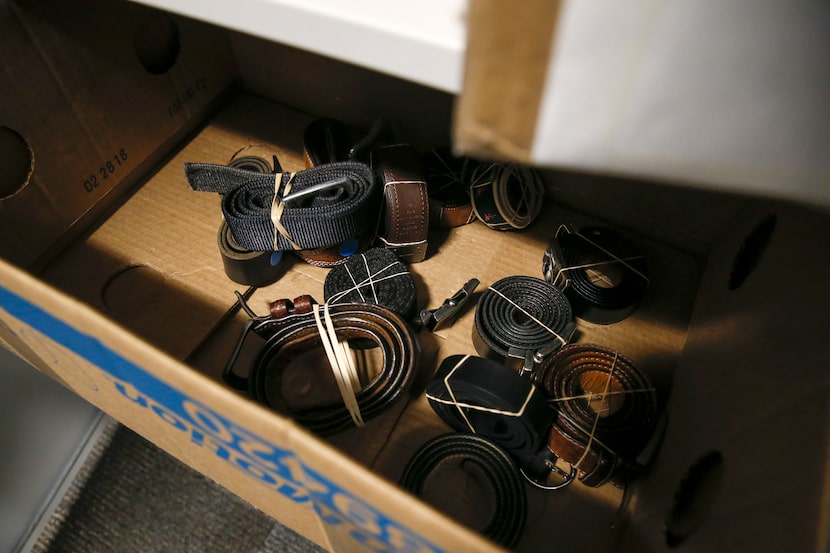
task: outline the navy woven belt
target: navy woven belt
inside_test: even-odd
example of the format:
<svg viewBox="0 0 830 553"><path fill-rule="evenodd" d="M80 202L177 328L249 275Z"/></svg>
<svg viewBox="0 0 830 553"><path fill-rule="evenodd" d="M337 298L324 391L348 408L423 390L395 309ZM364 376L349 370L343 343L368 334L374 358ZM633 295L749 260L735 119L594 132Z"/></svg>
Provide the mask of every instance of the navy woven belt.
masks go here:
<svg viewBox="0 0 830 553"><path fill-rule="evenodd" d="M185 173L192 189L222 194L222 211L237 244L245 249L255 251L300 250L333 246L373 231L378 209L378 190L373 173L367 165L359 162L343 162L326 164L293 173L263 174L227 166L204 163L185 163ZM288 197L296 198L289 202Z"/></svg>

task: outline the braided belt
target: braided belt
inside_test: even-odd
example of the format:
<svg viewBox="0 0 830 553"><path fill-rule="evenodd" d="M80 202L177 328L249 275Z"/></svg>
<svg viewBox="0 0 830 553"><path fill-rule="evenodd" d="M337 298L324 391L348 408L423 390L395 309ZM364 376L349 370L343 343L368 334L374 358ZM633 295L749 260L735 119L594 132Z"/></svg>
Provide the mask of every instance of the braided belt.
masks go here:
<svg viewBox="0 0 830 553"><path fill-rule="evenodd" d="M513 164L482 164L473 171L471 178L471 188L472 208L478 219L492 229L502 231L524 229L534 221L541 211L544 199L544 185L538 173L529 168Z"/></svg>
<svg viewBox="0 0 830 553"><path fill-rule="evenodd" d="M370 232L376 211L377 190L371 168L358 161L328 164L294 173L261 174L237 168L204 163L185 163L185 173L192 189L220 193L222 197L222 210L237 244L244 249L256 251L296 250L320 248L341 244L350 239ZM290 193L294 196L304 196L291 202L282 200ZM322 186L328 190L317 194L303 194L318 189ZM331 183L340 183L339 187L333 188Z"/></svg>
<svg viewBox="0 0 830 553"><path fill-rule="evenodd" d="M578 317L593 323L608 324L620 321L632 313L647 291L649 282L643 257L632 243L615 231L604 227L588 227L577 231L562 224L551 241L543 257L543 272L545 279L563 290Z"/></svg>
<svg viewBox="0 0 830 553"><path fill-rule="evenodd" d="M429 479L443 465L452 460L466 468L473 467L478 469L475 474L483 476L493 493L494 511L490 520L482 530L484 535L508 548L515 546L521 536L527 516L527 503L526 494L518 468L509 455L497 445L481 436L466 434L446 434L432 439L424 444L409 461L400 479L401 486L419 497L423 497Z"/></svg>
<svg viewBox="0 0 830 553"><path fill-rule="evenodd" d="M590 345L571 345L563 348L549 359L534 375L535 383L546 392L557 414L548 438L548 448L558 457L578 469L580 481L589 486L598 486L608 482L622 486L641 468L636 461L637 456L653 437L657 421L657 394L650 381L631 361L613 351Z"/></svg>
<svg viewBox="0 0 830 553"><path fill-rule="evenodd" d="M385 306L408 320L412 320L415 314L416 304L416 286L412 275L406 266L391 251L384 248L371 248L363 253L351 257L344 263L330 270L326 276L324 283L324 300L331 305L353 302L372 303Z"/></svg>
<svg viewBox="0 0 830 553"><path fill-rule="evenodd" d="M568 343L575 328L569 303L561 291L554 286L540 279L527 276L511 276L499 280L483 293L477 304L472 338L476 351L483 357L498 360L517 370L530 371L551 353Z"/></svg>
<svg viewBox="0 0 830 553"><path fill-rule="evenodd" d="M248 391L252 399L292 418L311 431L321 435L327 435L360 425L388 409L401 395L412 381L419 350L412 331L398 315L383 306L364 303L351 303L332 306L318 306L310 296L302 296L292 301L282 300L272 303L270 316L252 318L246 326L235 349L226 366L223 377L231 387ZM383 367L374 378L364 384L359 381L345 382L355 387L350 397L343 389L341 381L337 382L343 398L305 407L291 407L282 393L283 372L298 354L323 347L328 349L332 344L326 342L325 334L335 334L339 343L355 340L372 343L378 347L383 360ZM266 340L258 350L245 377L239 375L232 370L250 330ZM318 319L324 318L326 329L321 329ZM337 369L332 366L332 372L336 375Z"/></svg>

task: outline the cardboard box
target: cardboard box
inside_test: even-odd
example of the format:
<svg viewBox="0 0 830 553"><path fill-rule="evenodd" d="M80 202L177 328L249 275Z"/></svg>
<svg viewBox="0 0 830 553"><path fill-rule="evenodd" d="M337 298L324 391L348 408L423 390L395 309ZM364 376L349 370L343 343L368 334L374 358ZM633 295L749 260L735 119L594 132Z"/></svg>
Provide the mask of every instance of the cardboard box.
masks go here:
<svg viewBox="0 0 830 553"><path fill-rule="evenodd" d="M387 412L360 428L322 439L225 386L220 373L247 317L232 309L239 286L225 278L215 242L221 215L217 196L189 190L181 165L187 161L226 163L241 147L276 153L286 171L302 169L301 132L314 115L338 115L358 125L382 114L393 119L416 106L434 115L405 119L424 144L438 139L441 119L449 128L451 97L278 46L230 35L241 80L258 93L237 92L208 117L194 111L189 121L200 129L174 146L150 133L146 160L165 159L142 177L140 188L42 269L28 271L0 262L0 339L10 349L154 443L330 551L500 551L470 527L488 514L465 481L453 490L460 510L447 515L403 491L396 484L404 467L421 443L450 430L430 409L419 385ZM429 259L410 268L418 284L418 307L435 307L473 276L485 287L506 275L541 275L541 254L561 222L614 224L638 242L650 264L652 285L642 305L626 321L607 326L578 322L579 340L617 349L649 373L664 398L668 415L664 438L649 473L624 491L613 487L590 488L577 483L557 494L528 488L529 518L517 551L669 551L681 544L685 550L824 551L828 544L828 409L827 347L821 342L828 320L830 265L814 253L826 251L830 219L810 209L723 195L546 172L550 195L541 218L523 233L496 232L479 223L431 233ZM419 382L423 382L446 355L475 352L471 340L473 309L444 331L420 334ZM249 305L263 314L269 301L308 293L321 300L326 270L296 260L283 278L254 292ZM321 92L313 79L287 92L274 81L279 71L313 72L328 64L352 87L350 96ZM137 105L134 120L156 114L152 106ZM288 107L285 94L310 105ZM375 99L382 113L369 113Z"/></svg>
<svg viewBox="0 0 830 553"><path fill-rule="evenodd" d="M491 157L522 160L537 165L792 200L828 207L830 198L826 183L830 174L830 113L824 100L830 93L830 75L822 53L830 49L825 6L809 1L796 11L784 2L773 2L759 12L752 3L687 0L644 1L610 6L600 1L532 1L519 10L496 0L470 2L464 82L459 99L454 136L458 151Z"/></svg>

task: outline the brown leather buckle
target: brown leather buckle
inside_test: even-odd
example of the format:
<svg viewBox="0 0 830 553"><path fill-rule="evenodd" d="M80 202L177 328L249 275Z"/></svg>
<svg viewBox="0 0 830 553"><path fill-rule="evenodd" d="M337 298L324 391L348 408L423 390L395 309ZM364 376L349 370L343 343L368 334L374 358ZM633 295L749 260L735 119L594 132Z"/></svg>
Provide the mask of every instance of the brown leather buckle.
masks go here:
<svg viewBox="0 0 830 553"><path fill-rule="evenodd" d="M379 237L385 248L391 250L403 263L415 263L423 261L426 256L428 244L426 240L412 243L407 243L401 244L391 243L382 237Z"/></svg>

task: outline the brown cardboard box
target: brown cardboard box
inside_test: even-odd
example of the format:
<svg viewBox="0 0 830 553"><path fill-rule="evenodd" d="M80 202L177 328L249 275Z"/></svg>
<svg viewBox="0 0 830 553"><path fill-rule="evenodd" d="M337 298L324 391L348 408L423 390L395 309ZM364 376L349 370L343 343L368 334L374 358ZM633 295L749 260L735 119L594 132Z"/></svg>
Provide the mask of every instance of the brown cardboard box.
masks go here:
<svg viewBox="0 0 830 553"><path fill-rule="evenodd" d="M501 233L477 223L431 234L429 259L414 266L420 308L437 306L472 276L485 287L506 275L540 275L542 251L558 224L604 222L616 225L638 242L650 264L652 286L642 305L626 321L607 326L578 322L579 341L603 344L635 360L652 377L668 407L665 435L649 473L626 490L577 484L557 494L528 488L529 519L516 551L669 551L681 544L684 550L824 551L827 547L828 447L826 348L821 339L830 317L829 265L814 253L827 251L828 218L809 209L730 196L548 172L549 197L541 218L523 233ZM181 168L185 161L227 163L237 150L250 146L277 154L285 171L302 169L301 134L313 105L297 110L280 102L287 95L328 106L325 91L287 92L274 84L275 68L267 60L280 59L280 70L311 71L309 62L332 63L278 47L252 48L248 37L230 36L237 55L244 54L242 81L254 85L258 94L236 93L175 148L150 134L148 159L166 156L125 202L43 269L26 271L0 263L0 338L12 350L156 444L312 540L333 551L500 551L470 528L489 513L465 482L454 488L457 510L446 515L402 491L395 483L415 450L431 437L450 431L429 407L419 387L365 427L322 439L226 387L220 374L247 317L233 308L239 286L226 278L214 243L221 216L216 195L190 191ZM373 97L390 118L415 106L439 111L419 130L428 142L442 116L449 127L449 97L360 71L361 83L336 106L353 122L370 122ZM421 383L447 354L475 353L471 339L474 312L471 308L447 330L419 334ZM269 301L308 293L321 300L326 270L296 260L280 281L255 291L248 303L263 314ZM345 82L354 69L334 64ZM405 106L389 92L406 92Z"/></svg>
<svg viewBox="0 0 830 553"><path fill-rule="evenodd" d="M455 146L461 151L475 155L520 160L540 166L622 176L643 180L798 201L828 207L830 196L826 183L830 174L830 113L825 100L830 92L830 73L824 60L830 41L825 29L829 17L821 2L805 2L799 10L791 10L786 2L773 2L760 12L748 4L693 0L668 0L610 5L600 1L525 1L521 10L498 0L470 2L464 82L459 98L454 130Z"/></svg>

